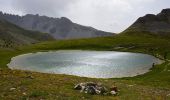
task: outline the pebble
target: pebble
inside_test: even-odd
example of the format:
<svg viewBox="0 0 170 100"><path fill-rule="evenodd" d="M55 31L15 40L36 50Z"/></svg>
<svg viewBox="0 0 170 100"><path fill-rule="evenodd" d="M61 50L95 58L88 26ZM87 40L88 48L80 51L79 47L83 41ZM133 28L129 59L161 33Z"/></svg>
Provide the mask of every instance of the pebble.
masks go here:
<svg viewBox="0 0 170 100"><path fill-rule="evenodd" d="M167 94L167 98L168 96L169 98L170 94Z"/></svg>
<svg viewBox="0 0 170 100"><path fill-rule="evenodd" d="M16 88L10 88L10 91L16 90Z"/></svg>
<svg viewBox="0 0 170 100"><path fill-rule="evenodd" d="M129 87L133 87L135 85L128 85Z"/></svg>
<svg viewBox="0 0 170 100"><path fill-rule="evenodd" d="M27 95L24 91L23 95Z"/></svg>
<svg viewBox="0 0 170 100"><path fill-rule="evenodd" d="M34 79L34 77L32 76L28 76L25 78Z"/></svg>

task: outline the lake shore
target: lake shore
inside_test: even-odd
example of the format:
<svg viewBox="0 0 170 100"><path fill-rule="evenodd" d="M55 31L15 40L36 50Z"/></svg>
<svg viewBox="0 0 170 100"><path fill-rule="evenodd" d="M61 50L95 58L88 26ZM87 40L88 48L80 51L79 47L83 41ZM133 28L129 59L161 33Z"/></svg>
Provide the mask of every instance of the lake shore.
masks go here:
<svg viewBox="0 0 170 100"><path fill-rule="evenodd" d="M13 99L31 99L35 100L44 99L56 99L61 100L65 99L74 100L84 99L97 100L101 99L106 100L125 100L123 99L130 100L134 100L143 98L147 98L149 100L157 99L162 100L170 99L170 76L169 78L170 66L168 59L162 65L156 65L152 70L147 73L133 77L120 78L104 79L100 79L80 77L73 76L67 75L62 75L46 74L26 71L12 70L8 69L6 65L10 62L11 58L19 55L27 53L44 52L51 50L61 50L65 49L66 50L71 49L96 50L107 50L111 51L113 47L121 44L126 42L128 44L133 45L137 45L136 48L130 49L122 49L117 51L135 52L144 53L152 55L159 53L163 57L163 52L168 49L169 40L157 39L139 37L126 37L117 37L116 39L110 38L101 38L85 40L89 42L84 42L84 40L79 40L56 42L48 42L44 43L36 44L32 46L28 46L15 49L0 49L0 90L1 91L0 95L0 99L10 100ZM84 94L77 91L73 90L74 85L82 82L91 82L102 83L109 87L116 85L120 91L119 95L115 97L111 96L93 95ZM154 52L150 51L149 47L150 48L156 48ZM131 44L134 40L136 44Z"/></svg>
<svg viewBox="0 0 170 100"><path fill-rule="evenodd" d="M111 51L100 51L70 50L60 50L58 51L38 52L19 55L15 57L11 58L11 62L7 64L8 68L12 69L13 70L22 70L36 72L44 73L61 74L75 75L76 76L94 78L115 78L132 77L144 74L150 71L150 70L153 66L154 62L154 66L162 63L162 61L151 56L146 54L138 53L125 52ZM62 56L63 54L68 58L62 58L62 61L58 60L64 64L59 66L53 63L59 62L57 60L56 56ZM53 70L59 70L64 68L67 67L68 70L69 68L69 72L64 70L61 70L61 72L56 72ZM73 63L66 66L65 67L66 62L70 61L74 62ZM35 65L34 65L34 61L35 61L38 56L38 65ZM136 59L146 60L141 62L143 63L139 63L137 62L140 62ZM83 61L82 65L77 66L76 64L78 64L82 61ZM36 59L32 62L29 62L29 59ZM126 66L123 70L118 67L123 67L121 66ZM103 66L104 62L106 64L113 63L110 65L104 65ZM111 66L107 68L110 70L105 70L107 66ZM103 69L102 72L97 72L101 69ZM99 61L103 65L99 65L98 64ZM34 66L29 68L30 65L27 64L31 63L31 66ZM70 57L70 53L73 57L67 59ZM91 73L96 73L94 77L94 74L89 74ZM107 77L104 73L108 73ZM138 67L141 66L141 64L145 67ZM120 64L122 63L126 63L124 65ZM83 66L85 67L81 67L81 71L80 68L78 67ZM50 56L50 58L46 59L46 58ZM56 59L54 62L52 59ZM117 62L118 59L121 62ZM40 62L41 62L41 66L39 66ZM48 60L50 63L48 65ZM127 64L131 62L130 65ZM45 66L43 68L43 65L47 65ZM115 63L114 59L115 60L117 61ZM146 63L148 64L146 66L145 62ZM85 60L90 59L87 61ZM50 64L51 63L52 63L54 65ZM53 67L56 66L57 66L59 67ZM131 66L135 65L134 66L134 67ZM37 66L37 68L33 68L36 67ZM60 66L62 66L64 67L60 67ZM128 67L128 69L125 68ZM134 56L135 58L132 57ZM119 57L124 57L122 58ZM76 60L73 59L78 59ZM104 60L107 59L106 61ZM90 61L91 63L88 62ZM23 64L25 63L26 65ZM52 69L51 71L49 70ZM71 69L76 69L74 70ZM105 75L103 76L100 75Z"/></svg>

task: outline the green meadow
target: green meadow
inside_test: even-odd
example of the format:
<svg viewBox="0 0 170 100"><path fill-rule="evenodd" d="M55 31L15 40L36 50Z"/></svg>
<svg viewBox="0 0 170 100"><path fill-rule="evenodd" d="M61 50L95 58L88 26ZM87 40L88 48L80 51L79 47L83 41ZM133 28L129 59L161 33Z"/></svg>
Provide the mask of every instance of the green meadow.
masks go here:
<svg viewBox="0 0 170 100"><path fill-rule="evenodd" d="M170 39L164 37L149 35L138 35L134 34L132 35L120 34L122 35L117 35L113 37L106 37L86 39L66 40L62 40L38 43L38 44L27 45L19 47L11 48L0 48L0 100L61 100L170 100L170 43ZM136 52L148 54L158 57L164 61L161 65L157 65L149 72L143 75L132 77L121 78L105 79L101 79L85 78L73 76L66 75L50 74L46 74L26 71L12 70L8 69L7 65L10 61L12 57L22 54L42 51L43 52L50 50L98 50L113 51L132 52ZM116 85L120 91L118 95L115 96L92 95L81 93L73 89L74 85L81 82L89 82L89 81L101 83L107 86L105 87L110 87Z"/></svg>

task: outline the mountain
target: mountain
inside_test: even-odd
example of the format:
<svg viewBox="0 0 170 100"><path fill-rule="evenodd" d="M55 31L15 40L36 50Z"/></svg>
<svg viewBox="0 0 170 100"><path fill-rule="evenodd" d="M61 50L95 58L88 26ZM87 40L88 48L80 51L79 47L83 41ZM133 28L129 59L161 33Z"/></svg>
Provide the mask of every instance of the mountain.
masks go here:
<svg viewBox="0 0 170 100"><path fill-rule="evenodd" d="M122 33L132 33L136 32L143 33L150 33L156 35L170 35L170 8L166 8L168 9L163 9L160 13L156 15L152 14L148 14L143 17L141 17L133 24L126 30Z"/></svg>
<svg viewBox="0 0 170 100"><path fill-rule="evenodd" d="M0 23L0 48L9 48L21 45L36 43L41 41L54 40L54 38L48 34L46 33L42 33L38 32L28 31L17 26L5 20L2 20L1 18Z"/></svg>
<svg viewBox="0 0 170 100"><path fill-rule="evenodd" d="M55 18L44 16L39 16L38 14L36 15L28 14L24 16L13 15L9 14L4 14L1 11L0 15L0 18L8 21L25 29L29 30L42 32L49 33L51 35L56 39L69 39L86 38L98 37L107 36L111 36L115 34L111 34L111 33L98 30L91 27L88 27L84 26L74 23L70 20L67 18L63 17L59 18Z"/></svg>

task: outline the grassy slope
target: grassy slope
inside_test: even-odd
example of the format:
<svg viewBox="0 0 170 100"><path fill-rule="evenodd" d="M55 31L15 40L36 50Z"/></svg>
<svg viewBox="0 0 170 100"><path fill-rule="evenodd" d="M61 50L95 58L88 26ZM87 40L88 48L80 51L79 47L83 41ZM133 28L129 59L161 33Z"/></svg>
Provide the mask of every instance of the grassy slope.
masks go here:
<svg viewBox="0 0 170 100"><path fill-rule="evenodd" d="M0 20L0 48L9 48L14 47L20 45L27 44L36 43L42 41L53 40L53 38L49 35L45 33L36 32L30 31L25 30L19 27L4 20Z"/></svg>
<svg viewBox="0 0 170 100"><path fill-rule="evenodd" d="M120 100L118 99L125 100L142 100L140 99L147 100L166 100L170 99L170 96L167 95L170 94L170 66L168 61L161 65L156 66L152 71L144 75L138 76L132 78L112 79L96 79L82 78L73 76L63 75L55 75L35 73L28 72L22 71L14 71L7 69L6 65L10 60L10 58L17 55L26 53L30 52L43 51L53 50L70 49L93 50L113 50L122 51L141 52L150 54L155 55L161 55L163 56L165 52L170 52L170 43L168 39L150 36L135 36L118 35L120 36L112 37L96 38L92 39L70 40L62 41L46 42L37 44L27 47L21 47L15 50L0 50L0 89L1 93L0 94L0 98L5 99L24 99L29 98L33 100L36 99L46 99L71 100L91 99L102 100L114 100L112 99ZM99 82L103 83L108 86L111 86L115 84L119 87L120 91L120 95L115 97L111 96L93 96L81 93L78 91L74 91L73 88L74 84L81 82L85 82L87 81L92 81ZM121 47L126 47L121 49L117 49L114 47ZM14 88L13 87L17 89L10 91L10 88ZM168 54L168 59L170 59L170 54ZM34 78L29 78L30 75ZM26 92L26 95L22 94Z"/></svg>

